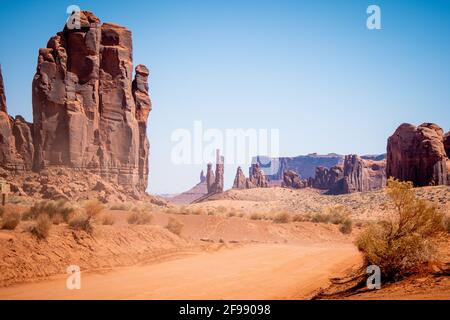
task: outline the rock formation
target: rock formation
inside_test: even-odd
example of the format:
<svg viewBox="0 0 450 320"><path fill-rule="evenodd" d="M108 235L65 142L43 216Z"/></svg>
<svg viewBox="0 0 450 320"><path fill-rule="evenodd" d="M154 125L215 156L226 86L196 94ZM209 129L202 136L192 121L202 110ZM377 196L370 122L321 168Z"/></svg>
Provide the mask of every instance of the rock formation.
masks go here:
<svg viewBox="0 0 450 320"><path fill-rule="evenodd" d="M234 181L233 185L233 189L247 189L248 187L248 183L247 185L248 180L245 176L240 166L239 168L238 166Z"/></svg>
<svg viewBox="0 0 450 320"><path fill-rule="evenodd" d="M288 170L283 173L283 182L282 186L285 187L297 189L302 188L304 188L308 186L308 180L302 180L300 176L295 171L291 170Z"/></svg>
<svg viewBox="0 0 450 320"><path fill-rule="evenodd" d="M327 194L345 194L355 192L363 192L381 189L386 183L385 160L374 160L364 159L356 155L345 155L343 165L338 165L329 169L322 167L316 168L316 174L315 178L309 180L309 185L316 189L327 190Z"/></svg>
<svg viewBox="0 0 450 320"><path fill-rule="evenodd" d="M200 183L206 182L206 175L205 177L204 172L205 171L201 170L200 177Z"/></svg>
<svg viewBox="0 0 450 320"><path fill-rule="evenodd" d="M438 125L430 123L425 123L417 127L411 124L404 123L398 127L392 136L388 138L387 151L387 176L396 178L402 181L411 181L416 186L420 186L441 185L450 184L450 161L448 157L448 136L444 136L444 132Z"/></svg>
<svg viewBox="0 0 450 320"><path fill-rule="evenodd" d="M220 151L218 149L216 152L216 165L215 174L213 173L212 168L212 164L208 163L206 180L207 182L207 188L208 194L221 193L224 189L224 157L220 155Z"/></svg>
<svg viewBox="0 0 450 320"><path fill-rule="evenodd" d="M447 157L448 158L450 158L450 132L448 132L444 137L444 146Z"/></svg>
<svg viewBox="0 0 450 320"><path fill-rule="evenodd" d="M147 187L149 148L149 142L146 133L148 115L152 108L148 91L148 81L149 71L144 65L138 65L135 69L135 76L133 80L132 43L131 31L121 26L108 23L101 24L99 19L89 11L80 12L81 28L71 30L66 27L49 40L46 47L39 50L38 63L32 86L33 110L33 124L28 124L21 116L13 119L6 114L6 103L2 78L0 80L0 164L3 168L16 171L33 169L37 174L44 171L53 172L53 168L61 168L67 173L84 172L88 175L97 175L106 182L122 187L125 193L134 195L143 194Z"/></svg>

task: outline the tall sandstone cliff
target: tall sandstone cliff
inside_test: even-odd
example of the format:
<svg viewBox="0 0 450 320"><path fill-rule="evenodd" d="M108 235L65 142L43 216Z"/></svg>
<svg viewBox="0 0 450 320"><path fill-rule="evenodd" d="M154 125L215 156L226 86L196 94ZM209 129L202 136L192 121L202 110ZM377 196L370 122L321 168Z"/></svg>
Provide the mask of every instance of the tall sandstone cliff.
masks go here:
<svg viewBox="0 0 450 320"><path fill-rule="evenodd" d="M63 168L67 171L80 172L88 172L99 176L106 181L123 187L125 193L143 193L147 187L149 148L149 143L146 133L148 115L152 108L148 90L148 69L142 65L136 66L133 80L132 38L131 31L119 25L101 22L95 15L83 10L80 14L82 28L70 30L66 27L49 40L46 47L39 50L38 64L32 85L33 124L28 124L20 117L13 119L7 115L3 84L0 93L0 134L1 166L9 170L33 170L37 172L54 168Z"/></svg>
<svg viewBox="0 0 450 320"><path fill-rule="evenodd" d="M445 185L450 185L450 180L449 139L449 132L445 136L443 129L437 125L432 123L425 123L417 127L415 125L404 123L398 127L392 136L388 138L387 151L387 176L392 177L404 181L411 181L416 186Z"/></svg>

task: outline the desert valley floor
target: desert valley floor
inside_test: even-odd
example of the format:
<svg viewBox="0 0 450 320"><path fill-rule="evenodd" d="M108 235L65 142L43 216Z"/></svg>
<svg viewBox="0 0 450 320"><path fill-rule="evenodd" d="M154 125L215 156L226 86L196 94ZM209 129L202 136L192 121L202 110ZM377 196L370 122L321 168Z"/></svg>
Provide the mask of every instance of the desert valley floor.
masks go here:
<svg viewBox="0 0 450 320"><path fill-rule="evenodd" d="M92 234L71 229L63 223L53 226L48 239L38 240L26 231L28 221L22 221L15 231L0 230L0 299L310 299L327 289L331 293L330 279L344 276L361 265L361 256L353 242L363 225L386 214L384 210L385 194L381 191L335 196L328 196L310 188L295 190L277 187L263 189L231 190L200 203L183 206L170 205L165 207L139 203L154 216L150 225L131 225L126 222L132 205L109 206L105 211L114 216L115 225L95 225ZM450 282L447 269L437 274L410 278L373 292L364 291L342 296L330 294L328 298L379 299L446 299L450 298ZM304 217L337 205L343 205L351 209L354 228L350 234L342 234L336 224L307 221ZM442 210L449 212L449 186L415 188L416 196L435 202ZM80 265L82 272L82 290L67 290L65 269L72 264ZM445 264L450 267L450 240L448 236L441 241L440 249ZM10 206L19 211L27 211L30 199L16 197ZM165 228L170 218L175 218L184 227L178 235ZM280 211L290 216L286 221L276 221Z"/></svg>

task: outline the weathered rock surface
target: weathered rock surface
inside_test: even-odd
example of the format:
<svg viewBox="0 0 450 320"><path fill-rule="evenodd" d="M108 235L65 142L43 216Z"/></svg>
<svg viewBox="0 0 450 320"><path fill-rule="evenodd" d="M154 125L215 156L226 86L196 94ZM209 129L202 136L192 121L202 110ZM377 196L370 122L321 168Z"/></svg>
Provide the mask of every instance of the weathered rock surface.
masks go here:
<svg viewBox="0 0 450 320"><path fill-rule="evenodd" d="M368 160L356 155L345 155L343 165L338 165L329 169L322 167L318 167L316 170L316 175L314 179L310 179L309 185L316 189L327 190L327 194L344 194L356 192L365 192L380 189L385 186L386 182L385 164L386 160Z"/></svg>
<svg viewBox="0 0 450 320"><path fill-rule="evenodd" d="M282 186L285 187L297 189L302 188L304 188L308 186L308 181L306 180L302 180L300 176L295 171L291 170L288 170L283 173L283 182Z"/></svg>
<svg viewBox="0 0 450 320"><path fill-rule="evenodd" d="M268 187L268 184L264 173L262 169L261 168L259 163L253 163L251 166L251 173L249 179L251 186L257 187L259 188Z"/></svg>
<svg viewBox="0 0 450 320"><path fill-rule="evenodd" d="M239 168L238 166L234 181L233 185L233 189L247 189L248 187L247 183L247 179L244 174L240 166Z"/></svg>
<svg viewBox="0 0 450 320"><path fill-rule="evenodd" d="M448 157L448 136L444 136L444 132L438 125L431 123L425 123L417 127L415 125L404 123L398 127L392 136L388 138L387 151L387 176L396 178L402 181L411 181L416 186L420 186L441 185L450 184L450 161Z"/></svg>
<svg viewBox="0 0 450 320"><path fill-rule="evenodd" d="M217 149L216 160L216 165L215 174L213 173L212 168L212 164L209 163L207 169L207 174L206 178L207 184L207 188L208 194L220 193L223 192L224 188L224 157L220 155L220 151L218 150Z"/></svg>
<svg viewBox="0 0 450 320"><path fill-rule="evenodd" d="M7 114L5 91L0 69L0 166L6 170L5 177L15 180L15 184L23 178L23 185L15 188L35 197L37 192L45 198L64 197L74 197L84 192L95 191L115 196L118 189L135 199L143 195L147 187L148 172L149 142L146 133L148 115L152 108L148 90L148 69L142 65L136 66L134 79L132 79L132 39L130 30L118 25L107 23L101 24L99 19L89 12L80 12L81 28L72 30L65 28L48 41L47 47L39 50L38 63L32 86L33 104L33 124L27 123L20 115L14 119ZM67 178L65 186L54 176L40 187L31 187L28 178L33 176L32 169L42 177L47 177L44 173L62 170ZM75 186L73 181L75 176L83 181L95 176L102 180L103 185L112 184L111 188L100 190L88 181L81 189Z"/></svg>

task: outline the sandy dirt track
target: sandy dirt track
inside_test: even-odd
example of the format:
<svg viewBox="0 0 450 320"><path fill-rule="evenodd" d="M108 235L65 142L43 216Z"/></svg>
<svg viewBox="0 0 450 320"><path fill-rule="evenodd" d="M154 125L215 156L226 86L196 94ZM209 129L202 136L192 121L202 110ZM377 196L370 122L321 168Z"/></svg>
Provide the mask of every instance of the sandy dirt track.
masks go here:
<svg viewBox="0 0 450 320"><path fill-rule="evenodd" d="M348 268L360 262L360 257L355 247L350 244L339 244L326 243L314 245L261 244L249 245L234 249L225 249L212 253L203 253L150 265L119 268L106 273L85 273L81 275L82 290L66 290L66 277L62 276L40 282L18 285L0 289L0 299L297 299L308 298L315 290L328 285L330 277L338 275Z"/></svg>

